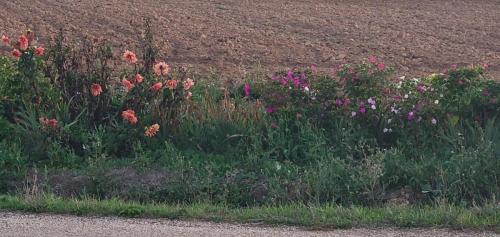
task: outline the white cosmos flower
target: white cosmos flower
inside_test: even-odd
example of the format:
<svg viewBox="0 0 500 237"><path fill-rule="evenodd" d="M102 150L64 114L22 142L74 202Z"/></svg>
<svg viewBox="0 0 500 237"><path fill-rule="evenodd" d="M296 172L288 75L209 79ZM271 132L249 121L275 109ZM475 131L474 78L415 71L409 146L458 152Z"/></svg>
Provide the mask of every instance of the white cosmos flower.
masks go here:
<svg viewBox="0 0 500 237"><path fill-rule="evenodd" d="M368 103L373 105L377 103L376 102L373 98L370 97L367 101Z"/></svg>
<svg viewBox="0 0 500 237"><path fill-rule="evenodd" d="M434 102L436 105L439 104L439 100L435 100Z"/></svg>
<svg viewBox="0 0 500 237"><path fill-rule="evenodd" d="M398 112L400 111L393 106L391 108L391 112L396 114L400 113Z"/></svg>

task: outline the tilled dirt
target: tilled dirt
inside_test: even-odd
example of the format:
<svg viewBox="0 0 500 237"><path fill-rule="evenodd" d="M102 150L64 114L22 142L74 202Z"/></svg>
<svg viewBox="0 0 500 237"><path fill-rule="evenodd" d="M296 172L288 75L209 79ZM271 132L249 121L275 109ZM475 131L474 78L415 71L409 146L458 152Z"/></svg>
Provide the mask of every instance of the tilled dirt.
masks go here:
<svg viewBox="0 0 500 237"><path fill-rule="evenodd" d="M292 227L266 227L255 225L243 225L214 223L191 221L176 221L161 219L131 219L108 217L81 217L58 215L38 215L15 213L0 213L0 236L11 237L73 237L80 236L84 237L111 236L123 237L130 236L160 236L164 237L197 236L234 236L242 237L246 236L293 237L304 236L359 237L363 236L368 237L434 237L438 236L447 237L460 237L473 236L477 237L500 236L492 232L460 231L441 229L395 229L391 228L379 229L363 229L320 231L308 231Z"/></svg>
<svg viewBox="0 0 500 237"><path fill-rule="evenodd" d="M317 64L321 70L329 71L338 64L357 62L371 55L377 55L388 64L395 66L398 75L424 75L445 70L452 64L465 65L473 63L488 63L492 65L490 73L492 77L500 78L500 0L379 0L369 1L347 0L132 0L0 0L0 34L17 35L28 27L38 32L43 42L59 28L63 27L73 39L87 34L92 37L104 37L114 42L118 49L124 49L126 45L134 44L143 23L143 17L151 17L155 25L154 29L158 38L166 42L163 51L168 62L175 65L188 65L200 72L215 70L235 79L241 78L247 72L259 66L269 72L279 69Z"/></svg>

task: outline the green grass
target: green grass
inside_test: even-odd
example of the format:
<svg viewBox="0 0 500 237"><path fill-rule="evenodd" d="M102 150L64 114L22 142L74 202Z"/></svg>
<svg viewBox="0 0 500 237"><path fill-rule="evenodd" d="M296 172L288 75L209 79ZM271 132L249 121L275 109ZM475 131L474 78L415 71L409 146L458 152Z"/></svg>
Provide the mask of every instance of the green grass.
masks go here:
<svg viewBox="0 0 500 237"><path fill-rule="evenodd" d="M439 227L475 229L500 231L500 207L494 204L481 207L467 208L449 205L392 207L345 207L329 205L314 206L300 205L269 206L245 208L233 208L226 206L203 203L171 205L153 203L143 204L132 202L126 202L116 199L106 200L84 199L80 200L72 199L64 199L51 196L44 196L28 199L17 196L0 196L0 210L21 211L40 213L48 213L103 216L120 216L142 218L195 219L220 222L259 223L273 225L290 225L301 226L312 229L324 229L362 227L380 227L384 226L407 227Z"/></svg>

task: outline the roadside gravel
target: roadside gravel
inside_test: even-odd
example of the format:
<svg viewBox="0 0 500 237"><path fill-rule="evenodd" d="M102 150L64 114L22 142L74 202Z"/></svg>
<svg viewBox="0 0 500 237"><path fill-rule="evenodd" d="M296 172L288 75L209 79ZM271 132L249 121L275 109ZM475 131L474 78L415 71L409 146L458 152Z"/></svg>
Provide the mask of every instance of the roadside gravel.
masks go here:
<svg viewBox="0 0 500 237"><path fill-rule="evenodd" d="M492 232L461 231L442 229L395 229L391 228L377 229L361 229L318 231L309 231L295 227L270 227L251 224L239 224L217 223L194 221L180 221L161 219L131 219L112 217L82 217L62 215L31 214L0 212L0 236L8 237L13 236L19 237L23 236L38 237L73 237L80 236L84 237L109 236L160 236L165 237L174 236L178 237L183 236L274 236L292 237L299 236L338 236L355 237L360 236L389 237L403 236L407 237L425 236L432 237L437 236L454 237L477 236L500 236Z"/></svg>

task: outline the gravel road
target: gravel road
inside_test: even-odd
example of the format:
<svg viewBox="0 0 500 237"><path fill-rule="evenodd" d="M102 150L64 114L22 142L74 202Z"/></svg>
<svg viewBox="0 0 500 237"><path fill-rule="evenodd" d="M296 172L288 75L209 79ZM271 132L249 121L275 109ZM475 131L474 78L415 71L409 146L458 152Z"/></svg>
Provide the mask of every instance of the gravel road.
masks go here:
<svg viewBox="0 0 500 237"><path fill-rule="evenodd" d="M257 225L225 224L194 221L177 221L161 219L130 219L111 217L81 217L61 215L31 214L0 212L0 236L8 237L12 236L49 237L66 237L83 236L87 237L106 236L160 236L164 237L173 236L267 236L284 236L288 237L301 236L378 236L382 237L401 236L409 237L414 236L427 236L431 237L438 236L460 237L471 236L500 236L500 235L490 232L461 231L441 229L394 229L390 228L380 229L359 229L324 231L309 231L292 227L266 227Z"/></svg>

